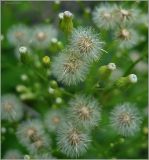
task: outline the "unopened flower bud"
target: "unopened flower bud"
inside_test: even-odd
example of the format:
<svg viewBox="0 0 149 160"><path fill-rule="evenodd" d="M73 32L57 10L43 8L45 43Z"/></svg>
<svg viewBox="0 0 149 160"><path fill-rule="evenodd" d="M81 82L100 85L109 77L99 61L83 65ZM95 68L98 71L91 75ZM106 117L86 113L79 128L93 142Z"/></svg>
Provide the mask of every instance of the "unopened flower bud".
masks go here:
<svg viewBox="0 0 149 160"><path fill-rule="evenodd" d="M58 86L57 82L55 80L51 80L50 82L50 86L53 88L57 88Z"/></svg>
<svg viewBox="0 0 149 160"><path fill-rule="evenodd" d="M103 79L108 79L112 72L113 71L117 68L116 67L115 63L110 63L107 65L101 66L99 69L100 78Z"/></svg>
<svg viewBox="0 0 149 160"><path fill-rule="evenodd" d="M28 76L26 74L22 74L21 77L22 82L23 81L27 81L28 80Z"/></svg>
<svg viewBox="0 0 149 160"><path fill-rule="evenodd" d="M73 21L72 23L73 16L71 12L70 11L66 11L64 12L59 14L60 23L60 27L64 32L68 34L72 32L73 28Z"/></svg>
<svg viewBox="0 0 149 160"><path fill-rule="evenodd" d="M56 103L59 104L63 103L62 102L62 98L58 97L56 99Z"/></svg>
<svg viewBox="0 0 149 160"><path fill-rule="evenodd" d="M25 86L23 85L17 85L16 87L16 91L19 92L27 92L28 90L29 89Z"/></svg>
<svg viewBox="0 0 149 160"><path fill-rule="evenodd" d="M50 64L50 57L48 56L44 56L42 59L42 61L45 66L49 66Z"/></svg>
<svg viewBox="0 0 149 160"><path fill-rule="evenodd" d="M129 85L130 84L137 83L137 76L135 74L131 74L125 77L121 77L116 81L116 85L119 87L124 87Z"/></svg>
<svg viewBox="0 0 149 160"><path fill-rule="evenodd" d="M26 64L30 61L30 57L29 56L27 47L23 46L22 45L19 49L20 57L22 63Z"/></svg>
<svg viewBox="0 0 149 160"><path fill-rule="evenodd" d="M35 94L34 94L30 92L26 93L24 93L20 95L20 99L23 100L31 100L35 98Z"/></svg>

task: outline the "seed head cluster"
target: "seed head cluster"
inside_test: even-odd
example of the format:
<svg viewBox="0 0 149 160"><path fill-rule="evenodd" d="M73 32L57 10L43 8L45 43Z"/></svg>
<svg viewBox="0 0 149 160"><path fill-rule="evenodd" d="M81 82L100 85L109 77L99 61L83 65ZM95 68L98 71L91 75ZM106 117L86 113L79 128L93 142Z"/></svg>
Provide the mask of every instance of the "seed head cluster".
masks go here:
<svg viewBox="0 0 149 160"><path fill-rule="evenodd" d="M70 40L70 45L60 53L59 54L54 60L52 66L52 71L54 76L65 85L75 85L79 83L80 82L84 81L88 72L89 67L90 63L94 61L99 59L101 56L102 52L106 52L102 49L102 43L104 43L100 41L98 34L95 33L92 28L79 28L73 30Z"/></svg>

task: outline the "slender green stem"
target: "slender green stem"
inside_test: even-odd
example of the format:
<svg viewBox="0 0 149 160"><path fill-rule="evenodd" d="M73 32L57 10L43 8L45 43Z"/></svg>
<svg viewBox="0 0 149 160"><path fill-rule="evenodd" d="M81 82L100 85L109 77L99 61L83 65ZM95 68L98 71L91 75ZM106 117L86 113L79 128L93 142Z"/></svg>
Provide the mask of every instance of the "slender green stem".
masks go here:
<svg viewBox="0 0 149 160"><path fill-rule="evenodd" d="M133 63L130 65L126 71L123 76L124 76L128 75L135 66L137 64L143 59L148 56L146 55L148 54L145 54L139 58Z"/></svg>

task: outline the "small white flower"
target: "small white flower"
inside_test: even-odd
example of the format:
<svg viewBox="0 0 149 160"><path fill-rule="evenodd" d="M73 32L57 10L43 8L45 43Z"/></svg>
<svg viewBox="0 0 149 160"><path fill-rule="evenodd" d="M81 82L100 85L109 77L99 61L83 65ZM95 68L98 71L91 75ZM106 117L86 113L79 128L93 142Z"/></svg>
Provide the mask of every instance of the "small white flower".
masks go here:
<svg viewBox="0 0 149 160"><path fill-rule="evenodd" d="M115 63L110 63L106 66L108 66L108 69L112 70L112 71L116 69L116 67Z"/></svg>
<svg viewBox="0 0 149 160"><path fill-rule="evenodd" d="M52 38L51 41L53 43L57 43L58 42L57 38Z"/></svg>
<svg viewBox="0 0 149 160"><path fill-rule="evenodd" d="M64 16L68 17L72 17L74 15L69 11L64 11Z"/></svg>
<svg viewBox="0 0 149 160"><path fill-rule="evenodd" d="M24 160L30 160L32 158L28 155L24 155Z"/></svg>
<svg viewBox="0 0 149 160"><path fill-rule="evenodd" d="M130 82L133 83L137 83L137 79L138 80L136 75L134 74L130 74L129 77Z"/></svg>
<svg viewBox="0 0 149 160"><path fill-rule="evenodd" d="M56 103L59 104L63 103L62 102L62 98L61 97L57 97L56 99Z"/></svg>
<svg viewBox="0 0 149 160"><path fill-rule="evenodd" d="M53 94L55 90L53 88L49 87L48 90L49 93L52 94Z"/></svg>
<svg viewBox="0 0 149 160"><path fill-rule="evenodd" d="M19 52L22 54L23 52L23 54L27 52L28 49L26 48L28 47L22 46L19 48Z"/></svg>
<svg viewBox="0 0 149 160"><path fill-rule="evenodd" d="M58 17L60 18L58 19L63 19L64 17L64 13L62 11L61 13L59 13Z"/></svg>
<svg viewBox="0 0 149 160"><path fill-rule="evenodd" d="M21 80L24 81L28 80L28 76L26 74L22 74L21 76Z"/></svg>

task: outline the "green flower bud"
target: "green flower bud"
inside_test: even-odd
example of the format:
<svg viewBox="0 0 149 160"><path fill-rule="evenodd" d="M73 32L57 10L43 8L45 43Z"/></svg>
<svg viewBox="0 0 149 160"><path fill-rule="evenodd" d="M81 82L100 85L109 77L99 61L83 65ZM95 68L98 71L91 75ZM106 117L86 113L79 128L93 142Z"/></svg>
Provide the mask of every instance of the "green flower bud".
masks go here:
<svg viewBox="0 0 149 160"><path fill-rule="evenodd" d="M34 94L30 92L26 93L24 93L20 95L20 99L23 100L30 100L35 99L35 94Z"/></svg>
<svg viewBox="0 0 149 160"><path fill-rule="evenodd" d="M42 59L43 64L47 67L50 65L50 57L48 56L44 56Z"/></svg>
<svg viewBox="0 0 149 160"><path fill-rule="evenodd" d="M59 104L63 103L62 102L62 98L61 97L57 97L56 99L56 103Z"/></svg>
<svg viewBox="0 0 149 160"><path fill-rule="evenodd" d="M71 12L67 11L64 12L59 14L59 21L60 19L59 23L60 27L62 30L63 31L67 34L70 34L72 32L73 28L73 21L72 23L73 16Z"/></svg>
<svg viewBox="0 0 149 160"><path fill-rule="evenodd" d="M56 87L57 89L58 85L56 81L55 80L51 80L50 82L50 86L55 89Z"/></svg>
<svg viewBox="0 0 149 160"><path fill-rule="evenodd" d="M50 51L53 52L57 52L63 49L63 45L61 41L59 41L55 38L52 38L50 47Z"/></svg>
<svg viewBox="0 0 149 160"><path fill-rule="evenodd" d="M28 64L29 63L31 59L29 58L31 58L28 52L28 51L27 47L23 46L22 45L19 49L20 55L20 59L23 64Z"/></svg>
<svg viewBox="0 0 149 160"><path fill-rule="evenodd" d="M29 155L25 155L24 158L24 160L31 160L30 156Z"/></svg>
<svg viewBox="0 0 149 160"><path fill-rule="evenodd" d="M28 92L28 88L26 86L22 85L17 85L16 87L16 91L21 93L22 92Z"/></svg>
<svg viewBox="0 0 149 160"><path fill-rule="evenodd" d="M121 77L116 81L116 85L119 87L125 87L131 84L136 83L137 83L137 76L135 74L131 74L125 77Z"/></svg>
<svg viewBox="0 0 149 160"><path fill-rule="evenodd" d="M116 67L115 63L110 63L107 65L101 66L99 69L99 74L101 79L103 80L108 79L112 72L113 71L117 68Z"/></svg>

